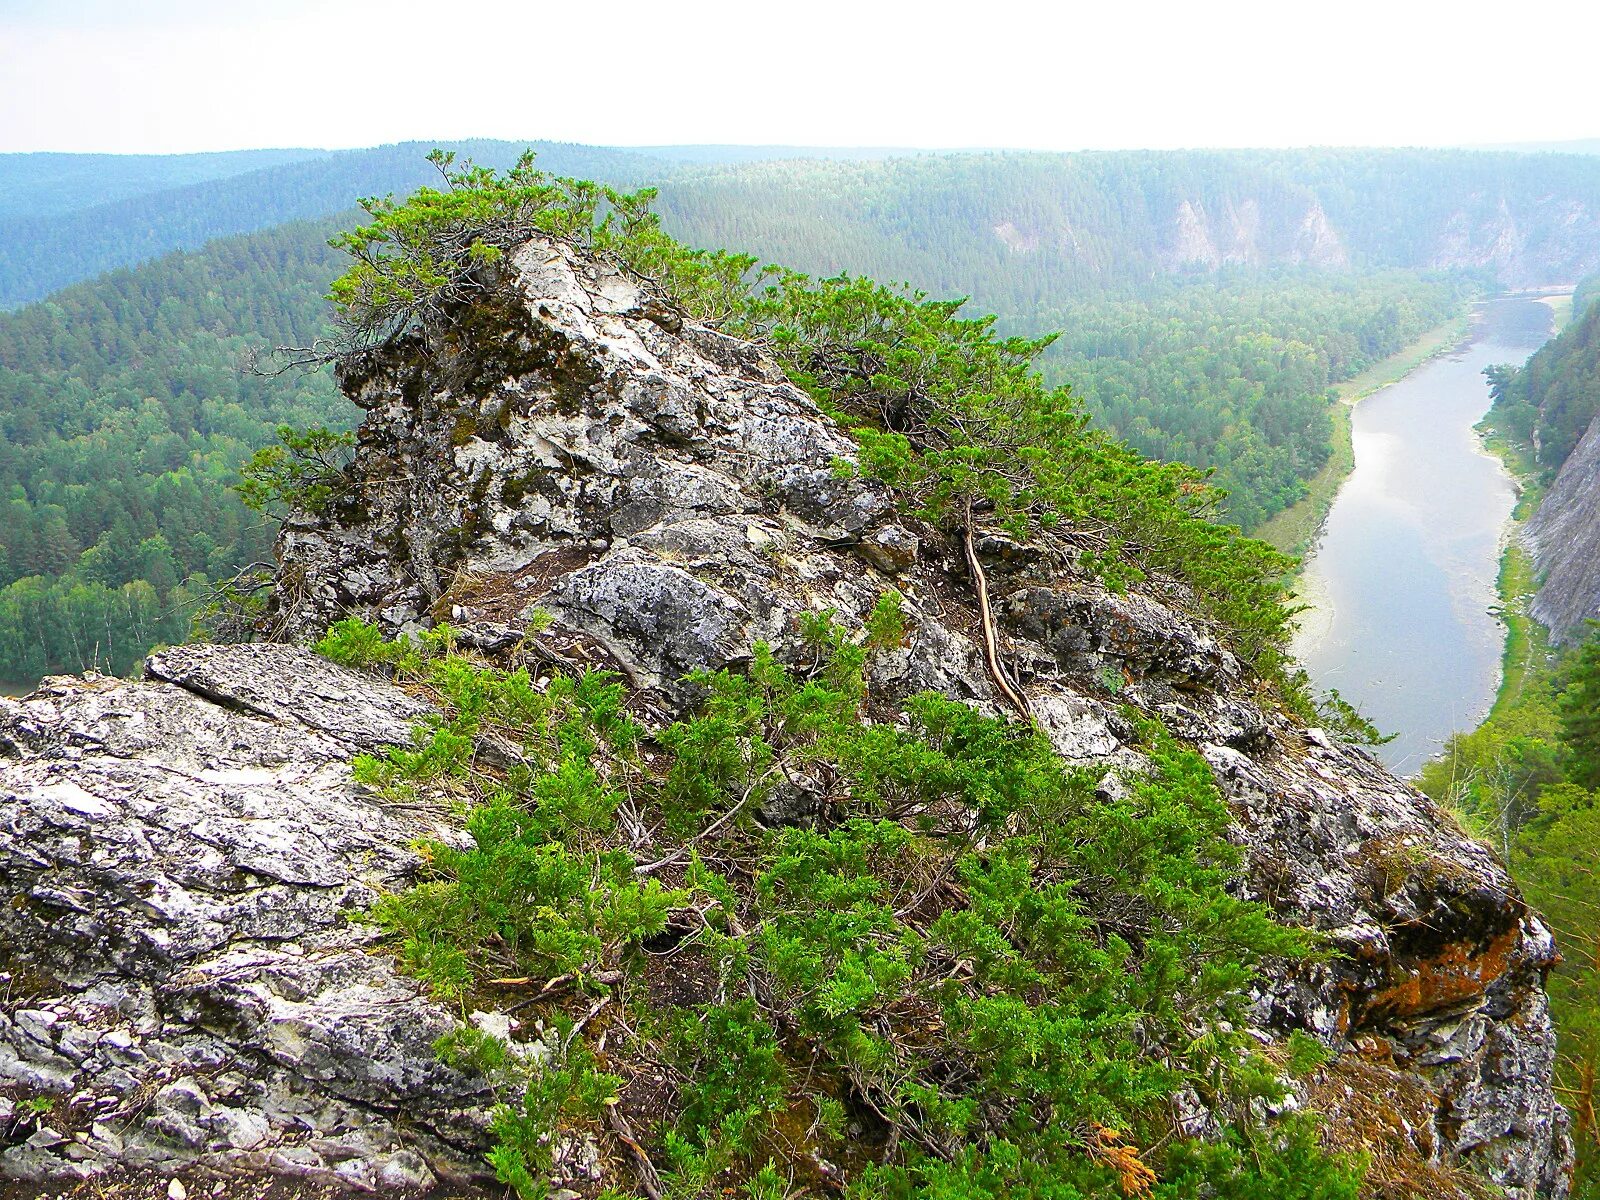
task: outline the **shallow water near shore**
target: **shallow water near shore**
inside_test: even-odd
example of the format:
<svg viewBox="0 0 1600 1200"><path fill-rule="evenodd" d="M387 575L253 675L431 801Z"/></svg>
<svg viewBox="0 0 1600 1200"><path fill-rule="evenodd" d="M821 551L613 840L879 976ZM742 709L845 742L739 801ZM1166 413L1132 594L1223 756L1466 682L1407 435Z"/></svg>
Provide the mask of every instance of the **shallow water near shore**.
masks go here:
<svg viewBox="0 0 1600 1200"><path fill-rule="evenodd" d="M1551 335L1552 309L1534 297L1508 297L1481 304L1469 342L1360 402L1353 416L1354 469L1339 493L1305 566L1300 597L1312 610L1303 614L1294 649L1319 688L1335 688L1385 732L1399 735L1376 752L1392 768L1409 775L1439 751L1452 733L1473 727L1489 709L1499 684L1505 628L1494 613L1499 559L1515 500L1515 486L1499 461L1485 451L1474 428L1491 402L1483 368L1496 363L1521 363Z"/></svg>

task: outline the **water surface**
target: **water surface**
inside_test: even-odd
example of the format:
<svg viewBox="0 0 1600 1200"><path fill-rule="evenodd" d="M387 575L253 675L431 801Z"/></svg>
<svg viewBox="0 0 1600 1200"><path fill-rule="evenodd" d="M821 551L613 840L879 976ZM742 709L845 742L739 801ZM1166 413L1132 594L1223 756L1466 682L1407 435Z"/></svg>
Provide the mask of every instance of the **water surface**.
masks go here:
<svg viewBox="0 0 1600 1200"><path fill-rule="evenodd" d="M1352 419L1355 468L1338 494L1304 571L1301 599L1314 609L1302 615L1295 650L1320 688L1336 688L1395 740L1377 751L1390 766L1408 775L1440 750L1451 733L1473 727L1487 711L1498 687L1505 630L1493 613L1501 547L1514 502L1514 487L1498 460L1487 454L1473 428L1490 406L1485 365L1523 362L1551 333L1551 309L1533 298L1513 297L1483 303L1469 343L1360 402Z"/></svg>

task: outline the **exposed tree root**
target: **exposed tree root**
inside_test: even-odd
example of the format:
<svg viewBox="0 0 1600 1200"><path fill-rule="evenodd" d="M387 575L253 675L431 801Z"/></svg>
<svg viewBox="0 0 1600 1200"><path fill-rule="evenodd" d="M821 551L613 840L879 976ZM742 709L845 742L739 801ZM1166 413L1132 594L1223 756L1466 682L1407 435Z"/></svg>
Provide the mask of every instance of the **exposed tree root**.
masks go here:
<svg viewBox="0 0 1600 1200"><path fill-rule="evenodd" d="M1000 657L997 634L989 597L986 575L976 553L971 503L968 499L965 511L963 538L967 564L975 585L982 628L986 666L992 681L1000 692L1025 720L1031 720L1033 715L1028 700L1010 677Z"/></svg>

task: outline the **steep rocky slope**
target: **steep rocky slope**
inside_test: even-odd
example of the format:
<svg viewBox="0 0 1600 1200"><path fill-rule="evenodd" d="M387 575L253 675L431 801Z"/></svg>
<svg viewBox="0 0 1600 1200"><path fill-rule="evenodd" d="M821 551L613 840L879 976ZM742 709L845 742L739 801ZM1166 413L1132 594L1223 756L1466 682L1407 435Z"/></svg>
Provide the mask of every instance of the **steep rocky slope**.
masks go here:
<svg viewBox="0 0 1600 1200"><path fill-rule="evenodd" d="M447 812L391 806L353 783L344 762L354 751L400 740L425 709L395 688L321 663L301 649L269 645L175 650L152 657L145 682L60 681L0 711L0 929L11 983L0 1004L0 1079L9 1089L0 1170L12 1176L94 1172L122 1162L305 1173L387 1193L409 1183L464 1180L481 1137L481 1082L437 1065L427 1047L449 1018L369 949L360 907L416 871L408 840L427 829L452 838ZM885 488L838 468L855 445L752 346L685 322L617 272L537 241L513 257L514 296L471 312L428 353L409 339L347 368L343 385L367 414L343 494L325 517L297 517L284 529L272 634L301 643L352 611L399 633L448 619L469 647L621 672L646 723L669 720L691 699L684 672L740 664L758 638L793 652L799 615L829 607L854 629L888 586L905 595L907 639L875 667L874 682L896 696L931 689L999 713L961 547L898 516ZM1249 890L1290 921L1325 932L1338 956L1277 975L1253 1002L1253 1023L1265 1044L1309 1030L1338 1055L1299 1087L1299 1102L1328 1114L1328 1137L1443 1195L1471 1195L1484 1177L1519 1197L1565 1194L1566 1120L1551 1091L1553 1041L1541 983L1555 950L1493 856L1367 756L1277 714L1235 656L1186 611L1176 584L1114 596L1064 558L994 534L979 540L1005 647L1034 715L1060 755L1077 763L1138 768L1127 706L1155 715L1205 754L1236 816ZM632 1187L615 1147L575 1145L560 1181L582 1189L596 1173ZM47 1116L23 1107L41 1094L60 1098ZM1182 1118L1203 1133L1205 1112Z"/></svg>
<svg viewBox="0 0 1600 1200"><path fill-rule="evenodd" d="M1562 467L1526 529L1542 579L1531 609L1535 617L1549 628L1557 641L1573 641L1584 636L1584 621L1600 618L1600 419L1592 423Z"/></svg>

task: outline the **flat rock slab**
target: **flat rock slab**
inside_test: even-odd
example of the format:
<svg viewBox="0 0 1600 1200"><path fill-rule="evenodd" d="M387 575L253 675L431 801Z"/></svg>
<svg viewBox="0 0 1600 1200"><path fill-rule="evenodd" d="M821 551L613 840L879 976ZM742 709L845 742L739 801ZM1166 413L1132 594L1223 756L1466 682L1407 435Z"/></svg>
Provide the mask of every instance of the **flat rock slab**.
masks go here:
<svg viewBox="0 0 1600 1200"><path fill-rule="evenodd" d="M453 1019L371 948L376 933L360 915L382 893L408 885L419 860L410 847L419 836L461 837L450 824L386 805L350 781L351 755L408 739L428 706L381 680L340 668L298 647L201 645L162 652L150 661L148 682L54 678L25 700L0 702L0 988L0 1082L14 1115L0 1124L0 1178L88 1178L122 1167L264 1172L385 1194L468 1180L480 1171L482 1082L444 1067L431 1048ZM33 1096L56 1100L48 1117L17 1119L18 1103Z"/></svg>

